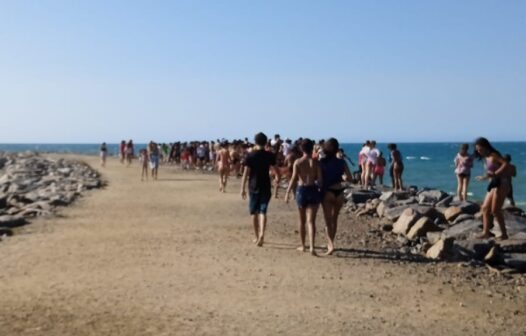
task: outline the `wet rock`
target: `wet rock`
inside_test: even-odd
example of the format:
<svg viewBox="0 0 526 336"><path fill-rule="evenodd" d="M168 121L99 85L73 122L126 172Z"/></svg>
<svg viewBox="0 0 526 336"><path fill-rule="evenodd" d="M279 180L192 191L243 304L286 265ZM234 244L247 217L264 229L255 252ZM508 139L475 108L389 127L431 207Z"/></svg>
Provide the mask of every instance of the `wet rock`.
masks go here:
<svg viewBox="0 0 526 336"><path fill-rule="evenodd" d="M421 215L416 210L409 208L405 210L402 213L399 218L393 226L393 232L396 233L406 235L414 224L420 219Z"/></svg>
<svg viewBox="0 0 526 336"><path fill-rule="evenodd" d="M427 250L426 255L427 258L438 260L439 259L445 259L450 258L453 254L453 247L454 239L450 238L445 238L440 240Z"/></svg>
<svg viewBox="0 0 526 336"><path fill-rule="evenodd" d="M407 235L407 239L413 240L419 237L424 237L429 232L440 231L440 230L429 217L423 217L419 219L418 219L416 223L412 226Z"/></svg>

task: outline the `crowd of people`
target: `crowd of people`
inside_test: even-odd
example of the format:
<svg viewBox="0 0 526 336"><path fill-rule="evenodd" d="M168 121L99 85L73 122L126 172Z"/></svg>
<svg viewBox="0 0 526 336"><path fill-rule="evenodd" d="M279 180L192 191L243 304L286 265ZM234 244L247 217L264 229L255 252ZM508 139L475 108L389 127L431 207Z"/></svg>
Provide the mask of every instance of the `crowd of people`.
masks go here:
<svg viewBox="0 0 526 336"><path fill-rule="evenodd" d="M383 186L387 160L377 146L376 141L366 141L358 154L357 169L354 173L350 170L355 164L345 153L335 138L316 142L303 137L296 140L282 139L278 133L270 140L264 133L257 133L252 144L248 139L231 141L223 140L211 141L177 142L170 144L158 144L152 141L138 153L141 164L141 180L157 179L160 164L178 165L183 169L216 171L219 176L219 191L225 194L230 176L241 178L241 198L249 198L249 210L255 233L254 243L258 246L263 246L268 206L271 199L279 197L280 181L288 181L285 197L287 203L293 196L297 204L299 217L300 251L306 251L306 237L308 232L308 247L311 254L316 255L315 249L316 217L321 204L325 224L328 256L334 252L339 213L344 203L344 191L350 182L366 189L375 188L377 181ZM476 177L478 181L489 180L487 194L482 206L483 222L483 231L479 238L490 238L494 218L502 231L501 239L506 239L507 235L502 208L506 197L514 204L511 180L517 173L509 155L502 155L484 138L479 138L475 143L475 154L469 154L469 144L462 144L454 160L458 184L457 196L460 201L467 201L471 171L475 159L485 160L486 175ZM404 190L402 175L404 171L403 157L396 144L387 145L389 152L389 172L394 192ZM121 163L130 166L135 154L133 140L120 142L119 154ZM101 165L105 167L108 147L104 142L101 146Z"/></svg>

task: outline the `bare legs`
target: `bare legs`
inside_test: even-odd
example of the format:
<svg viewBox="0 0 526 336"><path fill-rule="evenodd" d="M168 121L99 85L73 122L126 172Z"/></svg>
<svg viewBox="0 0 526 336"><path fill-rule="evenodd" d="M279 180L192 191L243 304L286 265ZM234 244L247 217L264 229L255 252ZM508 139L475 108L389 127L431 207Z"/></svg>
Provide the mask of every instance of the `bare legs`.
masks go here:
<svg viewBox="0 0 526 336"><path fill-rule="evenodd" d="M457 191L457 195L459 198L459 200L463 201L467 200L467 196L469 183L469 177L457 175L457 180L458 184Z"/></svg>
<svg viewBox="0 0 526 336"><path fill-rule="evenodd" d="M316 216L318 210L318 206L310 206L306 208L298 208L299 212L300 219L299 228L301 242L301 246L297 249L302 252L306 251L305 250L306 227L306 223L308 227L309 241L309 251L311 255L316 256L315 247L315 240L316 228L315 224Z"/></svg>
<svg viewBox="0 0 526 336"><path fill-rule="evenodd" d="M326 192L322 204L326 226L326 234L328 242L327 251L326 255L331 255L334 251L335 247L334 242L337 230L338 220L339 213L344 201L343 199L343 195L340 195L336 198L332 192Z"/></svg>
<svg viewBox="0 0 526 336"><path fill-rule="evenodd" d="M266 214L255 214L251 216L254 228L255 237L256 238L252 241L259 247L263 246L264 240L264 235L266 228L267 219Z"/></svg>
<svg viewBox="0 0 526 336"><path fill-rule="evenodd" d="M225 193L226 193L226 189L228 178L230 173L228 169L228 168L221 167L219 168L220 180L220 186L219 191Z"/></svg>
<svg viewBox="0 0 526 336"><path fill-rule="evenodd" d="M509 186L503 186L493 189L487 193L485 200L482 207L483 221L483 230L482 234L477 237L480 239L485 239L490 238L494 236L490 230L492 226L493 218L497 219L501 233L501 239L507 239L508 237L506 228L505 224L505 220L502 211L502 207L504 203L506 196L509 191Z"/></svg>
<svg viewBox="0 0 526 336"><path fill-rule="evenodd" d="M394 187L395 191L401 191L403 190L403 186L402 175L403 169L399 169L396 165L393 170L394 183Z"/></svg>

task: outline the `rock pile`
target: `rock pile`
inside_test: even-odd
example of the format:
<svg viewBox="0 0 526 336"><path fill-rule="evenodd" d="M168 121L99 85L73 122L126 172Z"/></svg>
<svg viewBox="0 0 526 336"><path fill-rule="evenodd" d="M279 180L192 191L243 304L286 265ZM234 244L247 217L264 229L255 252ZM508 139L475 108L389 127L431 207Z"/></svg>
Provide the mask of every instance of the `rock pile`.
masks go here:
<svg viewBox="0 0 526 336"><path fill-rule="evenodd" d="M408 191L398 192L388 191L382 192L357 190L352 187L346 190L346 208L348 213L353 213L357 216L372 216L380 218L380 228L384 233L384 237L399 242L400 252L422 255L430 259L463 261L472 260L483 262L495 267L502 267L513 268L526 273L526 215L520 208L505 208L505 215L506 225L510 239L502 241L494 239L481 240L476 237L482 230L482 217L479 204L472 202L460 201L440 190L421 189L412 188ZM492 231L498 238L501 233L496 224Z"/></svg>
<svg viewBox="0 0 526 336"><path fill-rule="evenodd" d="M57 206L65 206L71 203L87 189L100 188L103 184L99 173L83 162L60 159L54 160L30 152L16 154L0 153L0 236L13 234L11 229L26 224L29 218L50 215Z"/></svg>

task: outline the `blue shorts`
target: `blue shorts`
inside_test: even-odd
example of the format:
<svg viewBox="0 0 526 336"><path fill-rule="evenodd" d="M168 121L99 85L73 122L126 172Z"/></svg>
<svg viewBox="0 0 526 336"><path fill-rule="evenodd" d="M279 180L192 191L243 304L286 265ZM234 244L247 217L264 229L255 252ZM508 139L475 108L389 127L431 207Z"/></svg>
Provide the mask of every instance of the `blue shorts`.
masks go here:
<svg viewBox="0 0 526 336"><path fill-rule="evenodd" d="M321 200L321 193L318 187L314 185L308 186L298 186L296 193L296 201L299 208L305 208L309 206L316 206L320 204Z"/></svg>
<svg viewBox="0 0 526 336"><path fill-rule="evenodd" d="M153 154L150 158L150 167L151 169L155 169L159 167L159 156L153 156Z"/></svg>
<svg viewBox="0 0 526 336"><path fill-rule="evenodd" d="M251 215L260 214L266 214L271 197L271 193L269 190L268 192L252 193L252 191L249 195L249 207L250 213Z"/></svg>

